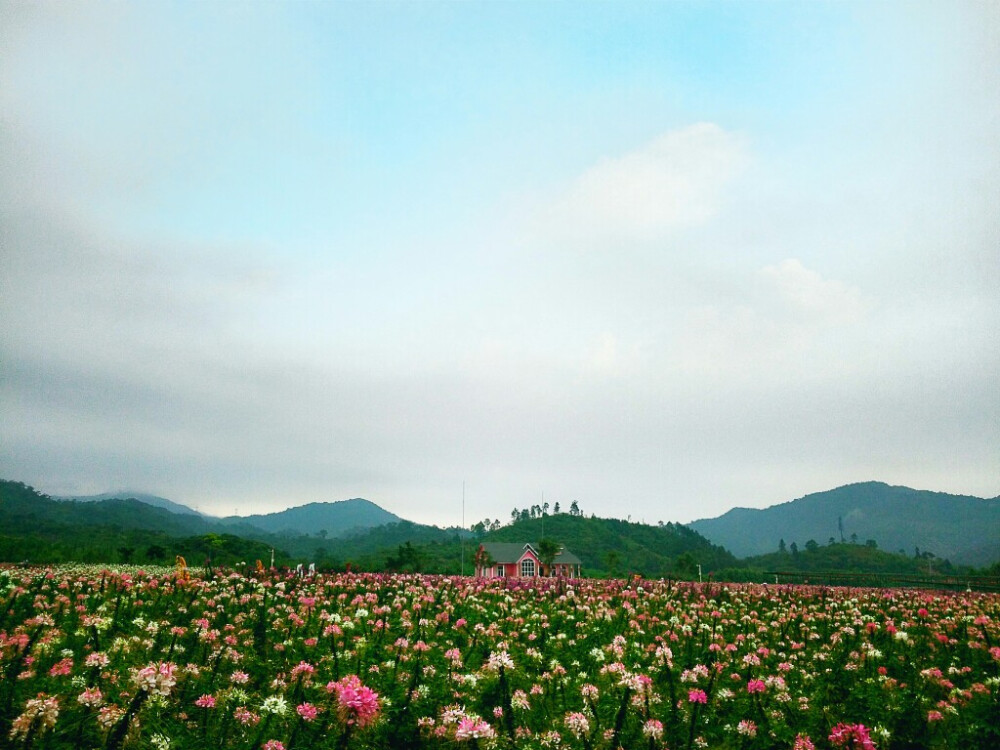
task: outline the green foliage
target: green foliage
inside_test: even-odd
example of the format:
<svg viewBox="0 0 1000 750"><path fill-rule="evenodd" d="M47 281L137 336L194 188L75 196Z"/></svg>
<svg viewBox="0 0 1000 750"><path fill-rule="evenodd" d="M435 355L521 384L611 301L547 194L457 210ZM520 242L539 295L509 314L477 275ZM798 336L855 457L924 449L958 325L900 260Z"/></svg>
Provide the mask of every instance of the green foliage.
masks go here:
<svg viewBox="0 0 1000 750"><path fill-rule="evenodd" d="M653 526L614 519L589 518L569 513L519 521L485 535L483 541L500 542L516 542L536 539L543 536L555 539L582 560L585 574L598 575L634 573L652 577L696 577L697 564L701 564L705 572L736 564L736 558L720 547L713 545L696 532L680 524ZM678 568L678 557L688 554Z"/></svg>
<svg viewBox="0 0 1000 750"><path fill-rule="evenodd" d="M844 543L837 543L821 547L813 542L812 547L808 542L806 554L791 555L779 552L747 558L743 563L749 568L794 572L818 572L865 573L895 575L925 575L929 572L927 562L922 559L916 560L909 556L885 552L873 546ZM935 572L949 573L954 571L952 564L939 561Z"/></svg>

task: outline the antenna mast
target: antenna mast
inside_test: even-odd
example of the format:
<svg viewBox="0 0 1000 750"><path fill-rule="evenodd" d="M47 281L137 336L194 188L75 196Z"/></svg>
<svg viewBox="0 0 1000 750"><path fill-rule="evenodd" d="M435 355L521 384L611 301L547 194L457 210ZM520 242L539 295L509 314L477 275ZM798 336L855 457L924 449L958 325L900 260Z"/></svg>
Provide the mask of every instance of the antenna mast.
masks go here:
<svg viewBox="0 0 1000 750"><path fill-rule="evenodd" d="M461 546L461 575L464 576L465 542L464 531L465 533L465 482L463 479L462 490L462 525Z"/></svg>

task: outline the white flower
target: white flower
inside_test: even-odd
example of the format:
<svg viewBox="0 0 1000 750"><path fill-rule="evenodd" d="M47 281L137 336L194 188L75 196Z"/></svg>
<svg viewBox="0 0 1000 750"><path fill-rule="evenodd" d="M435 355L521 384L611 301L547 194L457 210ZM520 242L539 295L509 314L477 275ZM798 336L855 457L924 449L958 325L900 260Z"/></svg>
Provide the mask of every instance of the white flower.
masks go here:
<svg viewBox="0 0 1000 750"><path fill-rule="evenodd" d="M491 652L487 666L488 671L499 672L501 668L509 670L514 668L514 663L507 651Z"/></svg>
<svg viewBox="0 0 1000 750"><path fill-rule="evenodd" d="M265 713L269 713L280 716L286 714L288 709L288 704L285 698L278 696L270 696L265 698L261 706L261 711Z"/></svg>

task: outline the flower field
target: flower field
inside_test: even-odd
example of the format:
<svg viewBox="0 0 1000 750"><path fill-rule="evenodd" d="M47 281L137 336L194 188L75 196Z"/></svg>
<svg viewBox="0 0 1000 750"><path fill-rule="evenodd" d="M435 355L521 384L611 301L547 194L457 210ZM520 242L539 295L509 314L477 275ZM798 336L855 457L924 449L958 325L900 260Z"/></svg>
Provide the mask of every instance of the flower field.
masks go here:
<svg viewBox="0 0 1000 750"><path fill-rule="evenodd" d="M308 577L265 573L204 576L165 570L151 572L69 568L0 570L0 747L290 750L294 748L799 748L997 748L1000 740L1000 595L919 591L625 581L510 580L354 574Z"/></svg>

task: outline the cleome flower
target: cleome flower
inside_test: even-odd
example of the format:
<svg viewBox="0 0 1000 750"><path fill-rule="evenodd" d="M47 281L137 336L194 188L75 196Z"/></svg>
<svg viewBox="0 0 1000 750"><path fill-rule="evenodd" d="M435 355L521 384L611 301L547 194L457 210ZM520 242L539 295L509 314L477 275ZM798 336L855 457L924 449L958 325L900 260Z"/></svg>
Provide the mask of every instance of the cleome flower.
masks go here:
<svg viewBox="0 0 1000 750"><path fill-rule="evenodd" d="M378 694L361 683L360 679L355 675L349 675L336 682L332 682L327 685L327 691L336 694L338 714L343 722L350 726L366 727L373 723L378 717L381 707Z"/></svg>
<svg viewBox="0 0 1000 750"><path fill-rule="evenodd" d="M22 713L14 719L10 733L10 739L24 739L33 729L39 732L52 729L56 724L59 714L58 698L48 696L44 693L38 693L36 698L28 700Z"/></svg>
<svg viewBox="0 0 1000 750"><path fill-rule="evenodd" d="M493 672L499 672L501 668L505 670L510 670L514 669L514 661L507 652L502 650L497 652L491 652L489 659L486 665L487 670Z"/></svg>
<svg viewBox="0 0 1000 750"><path fill-rule="evenodd" d="M176 664L165 662L160 662L155 664L151 664L133 673L133 682L142 690L152 695L168 696L176 683L174 672L176 668Z"/></svg>

